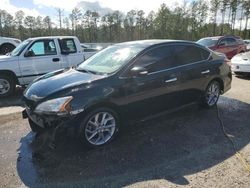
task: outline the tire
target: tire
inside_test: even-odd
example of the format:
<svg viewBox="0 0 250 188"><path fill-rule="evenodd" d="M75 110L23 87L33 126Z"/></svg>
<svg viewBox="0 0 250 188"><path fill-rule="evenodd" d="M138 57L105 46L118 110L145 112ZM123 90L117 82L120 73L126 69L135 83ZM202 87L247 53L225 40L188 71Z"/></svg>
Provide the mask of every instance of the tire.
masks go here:
<svg viewBox="0 0 250 188"><path fill-rule="evenodd" d="M11 44L2 44L0 48L0 54L4 55L8 53L13 51L15 48L15 46Z"/></svg>
<svg viewBox="0 0 250 188"><path fill-rule="evenodd" d="M117 113L112 110L108 108L98 108L88 113L83 119L80 124L80 139L82 143L86 146L90 148L95 148L100 147L109 143L114 139L118 132L119 128L119 121ZM104 121L103 120L102 122L103 118L105 118Z"/></svg>
<svg viewBox="0 0 250 188"><path fill-rule="evenodd" d="M214 80L210 82L207 87L205 91L204 92L202 101L202 105L209 108L216 106L219 98L220 96L221 90L221 86L219 82Z"/></svg>
<svg viewBox="0 0 250 188"><path fill-rule="evenodd" d="M34 133L39 133L43 131L43 128L38 125L29 118L28 117L28 121L31 129Z"/></svg>
<svg viewBox="0 0 250 188"><path fill-rule="evenodd" d="M0 97L4 97L9 96L15 91L16 85L15 79L11 76L3 74L2 76L0 73Z"/></svg>

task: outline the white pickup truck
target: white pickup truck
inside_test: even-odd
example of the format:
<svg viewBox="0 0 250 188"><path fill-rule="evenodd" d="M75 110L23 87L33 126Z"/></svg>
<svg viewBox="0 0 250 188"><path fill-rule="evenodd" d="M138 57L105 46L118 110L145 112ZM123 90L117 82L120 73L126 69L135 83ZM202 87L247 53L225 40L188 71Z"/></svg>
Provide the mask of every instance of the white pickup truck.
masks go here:
<svg viewBox="0 0 250 188"><path fill-rule="evenodd" d="M4 56L0 56L0 97L7 96L11 95L14 92L16 85L24 86L28 84L38 77L49 72L65 68L74 66L84 61L84 54L81 47L80 43L77 37L69 36L49 36L51 37L46 37L30 38L24 41L19 45L9 54Z"/></svg>

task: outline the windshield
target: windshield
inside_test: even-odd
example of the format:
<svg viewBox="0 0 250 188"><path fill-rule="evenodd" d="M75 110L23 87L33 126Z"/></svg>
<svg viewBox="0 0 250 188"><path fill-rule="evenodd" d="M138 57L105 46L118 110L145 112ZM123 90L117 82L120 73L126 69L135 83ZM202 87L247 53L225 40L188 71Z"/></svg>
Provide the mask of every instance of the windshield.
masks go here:
<svg viewBox="0 0 250 188"><path fill-rule="evenodd" d="M12 56L16 56L20 55L20 54L26 47L30 42L30 40L26 40L24 41L17 46L10 54Z"/></svg>
<svg viewBox="0 0 250 188"><path fill-rule="evenodd" d="M211 47L216 45L218 41L218 39L214 38L204 38L206 39L201 39L198 41L197 42L197 43L207 47Z"/></svg>
<svg viewBox="0 0 250 188"><path fill-rule="evenodd" d="M124 65L141 51L145 48L144 47L138 46L111 46L105 49L104 49L98 53L88 59L77 67L77 70L83 70L91 72L104 74L108 74L112 73L116 71Z"/></svg>

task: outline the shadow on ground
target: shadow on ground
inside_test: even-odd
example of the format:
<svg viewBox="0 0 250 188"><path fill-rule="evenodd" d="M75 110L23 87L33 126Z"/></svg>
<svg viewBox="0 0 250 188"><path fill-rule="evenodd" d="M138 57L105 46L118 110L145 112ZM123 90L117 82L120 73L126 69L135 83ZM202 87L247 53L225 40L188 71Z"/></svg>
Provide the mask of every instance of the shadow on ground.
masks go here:
<svg viewBox="0 0 250 188"><path fill-rule="evenodd" d="M64 139L57 149L52 152L48 152L44 160L38 161L32 159L32 141L35 136L31 133L22 138L17 163L17 170L20 177L24 184L29 187L37 187L41 186L60 187L119 187L147 180L164 179L178 185L185 185L189 184L188 180L183 176L196 173L214 166L222 162L233 155L234 152L228 140L224 137L216 115L216 109L203 109L197 106L192 106L173 113L144 123L140 123L128 126L124 132L113 142L109 145L100 149L90 150L84 149L74 137L70 135L65 135ZM248 118L250 115L250 105L239 101L224 97L221 97L218 105L225 125L228 132L233 135L238 150L249 144L250 138L250 128Z"/></svg>
<svg viewBox="0 0 250 188"><path fill-rule="evenodd" d="M236 75L237 78L246 80L250 80L250 74L247 74L243 75Z"/></svg>
<svg viewBox="0 0 250 188"><path fill-rule="evenodd" d="M22 96L24 89L21 87L17 87L15 93L8 97L4 97L0 98L0 108L3 107L19 106L23 106L24 104L22 100Z"/></svg>

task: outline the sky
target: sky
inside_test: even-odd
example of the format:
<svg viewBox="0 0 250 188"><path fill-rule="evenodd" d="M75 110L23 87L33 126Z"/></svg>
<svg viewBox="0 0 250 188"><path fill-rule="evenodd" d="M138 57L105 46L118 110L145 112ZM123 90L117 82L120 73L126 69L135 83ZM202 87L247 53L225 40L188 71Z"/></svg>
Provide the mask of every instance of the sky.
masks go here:
<svg viewBox="0 0 250 188"><path fill-rule="evenodd" d="M32 0L0 0L1 1L0 5L0 9L3 9L14 15L15 12L19 10L23 10L26 15L39 16L37 15L44 16L49 16L55 19L57 14L55 8L59 8L63 9L66 17L70 13L73 8L77 7L86 10L91 9L100 12L104 14L112 10L117 10L121 11L125 13L133 9L144 10L147 14L152 10L157 11L161 4L163 3L167 4L170 8L175 6L185 1L183 0L148 0L150 1L144 0L87 0Z"/></svg>

